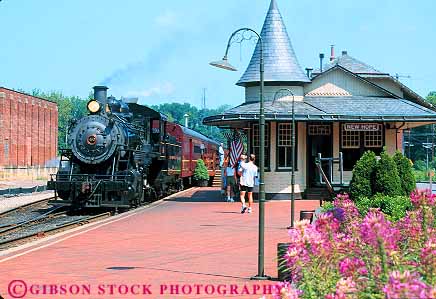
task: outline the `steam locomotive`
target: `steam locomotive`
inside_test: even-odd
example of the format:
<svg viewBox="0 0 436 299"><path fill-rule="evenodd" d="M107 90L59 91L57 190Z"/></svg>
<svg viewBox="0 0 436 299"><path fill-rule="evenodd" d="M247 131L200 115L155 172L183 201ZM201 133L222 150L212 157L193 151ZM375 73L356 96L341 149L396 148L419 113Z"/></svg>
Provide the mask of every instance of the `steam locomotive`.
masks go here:
<svg viewBox="0 0 436 299"><path fill-rule="evenodd" d="M54 190L56 198L53 203L69 206L73 208L94 207L130 208L183 189L185 185L190 183L197 159L203 159L209 172L210 178L214 177L218 162L218 143L195 131L172 122L164 115L148 107L137 104L135 100L120 100L107 96L107 86L94 86L94 99L88 102L87 107L89 114L71 124L67 133L69 149L62 149L58 172L52 176L48 183L48 189Z"/></svg>

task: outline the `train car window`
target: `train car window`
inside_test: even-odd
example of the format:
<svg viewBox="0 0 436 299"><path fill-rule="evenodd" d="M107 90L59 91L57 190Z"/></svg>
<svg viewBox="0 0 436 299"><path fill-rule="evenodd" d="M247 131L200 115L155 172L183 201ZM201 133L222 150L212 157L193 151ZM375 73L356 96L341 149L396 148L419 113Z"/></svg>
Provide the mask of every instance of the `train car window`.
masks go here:
<svg viewBox="0 0 436 299"><path fill-rule="evenodd" d="M194 153L197 153L201 154L202 153L201 148L200 146L194 145Z"/></svg>

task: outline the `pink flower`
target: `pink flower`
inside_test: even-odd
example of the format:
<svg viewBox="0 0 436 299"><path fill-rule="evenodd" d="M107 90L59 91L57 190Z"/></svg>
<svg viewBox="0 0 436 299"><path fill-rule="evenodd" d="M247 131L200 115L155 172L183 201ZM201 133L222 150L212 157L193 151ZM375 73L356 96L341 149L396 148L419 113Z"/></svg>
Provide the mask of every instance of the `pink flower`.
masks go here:
<svg viewBox="0 0 436 299"><path fill-rule="evenodd" d="M390 274L388 283L384 286L383 290L386 295L386 299L409 298L422 298L424 299L429 298L430 292L432 291L430 287L419 279L419 275L417 273L413 273L406 271L402 273L398 271L394 271Z"/></svg>
<svg viewBox="0 0 436 299"><path fill-rule="evenodd" d="M348 299L355 298L355 295L354 295L357 291L356 284L351 277L347 277L349 278L342 278L337 282L336 286L336 290L334 294L329 294L325 296L325 299Z"/></svg>
<svg viewBox="0 0 436 299"><path fill-rule="evenodd" d="M339 271L343 276L348 277L363 276L368 274L368 271L365 264L361 259L357 258L350 258L346 257L348 258L342 259L339 263Z"/></svg>
<svg viewBox="0 0 436 299"><path fill-rule="evenodd" d="M294 289L290 283L288 282L279 282L274 289L273 296L274 299L299 299L303 292L300 290Z"/></svg>
<svg viewBox="0 0 436 299"><path fill-rule="evenodd" d="M399 230L393 227L391 223L385 219L384 214L379 211L375 209L371 209L364 219L361 225L361 235L362 239L377 249L377 247L381 241L387 251L395 250L398 246L397 244L400 238L400 234Z"/></svg>
<svg viewBox="0 0 436 299"><path fill-rule="evenodd" d="M354 202L350 199L348 194L338 194L334 201L334 206L343 210L344 210L344 213L346 221L350 221L356 219L354 218L358 218L360 214L359 213L357 208Z"/></svg>
<svg viewBox="0 0 436 299"><path fill-rule="evenodd" d="M428 275L436 275L436 273L433 274L433 272L436 272L436 237L432 236L425 244L421 251L420 257L421 261L421 265L423 274Z"/></svg>
<svg viewBox="0 0 436 299"><path fill-rule="evenodd" d="M319 216L315 223L316 230L322 233L328 233L326 234L338 232L340 224L337 218L334 217L333 213L329 211L320 215Z"/></svg>
<svg viewBox="0 0 436 299"><path fill-rule="evenodd" d="M432 194L431 190L427 189L425 190L416 190L411 193L410 198L412 203L415 207L428 206L434 206L435 202L436 195Z"/></svg>

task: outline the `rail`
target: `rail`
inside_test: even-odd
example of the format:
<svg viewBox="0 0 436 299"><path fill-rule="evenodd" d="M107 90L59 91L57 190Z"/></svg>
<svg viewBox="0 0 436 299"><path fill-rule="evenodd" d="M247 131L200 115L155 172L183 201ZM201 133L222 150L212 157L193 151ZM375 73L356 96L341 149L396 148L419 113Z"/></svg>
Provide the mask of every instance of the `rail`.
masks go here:
<svg viewBox="0 0 436 299"><path fill-rule="evenodd" d="M38 239L44 237L49 234L54 234L58 232L73 228L74 227L79 226L98 221L98 220L107 218L111 216L110 212L100 214L96 215L87 217L82 219L76 220L57 226L38 231L14 238L0 241L0 248L11 247L34 239Z"/></svg>
<svg viewBox="0 0 436 299"><path fill-rule="evenodd" d="M318 163L317 166L320 174L319 179L320 177L320 184L325 185L326 185L328 181L331 186L340 186L342 187L347 185L344 182L343 158L343 154L341 151L338 158L331 157L325 158L323 158L321 153L318 153L318 157L316 162L314 163ZM335 172L333 168L334 164L338 164L339 168L338 167L339 177L339 181L335 181L335 175L334 177ZM326 175L323 169L323 163L324 163L327 162L328 164L328 171L329 177Z"/></svg>

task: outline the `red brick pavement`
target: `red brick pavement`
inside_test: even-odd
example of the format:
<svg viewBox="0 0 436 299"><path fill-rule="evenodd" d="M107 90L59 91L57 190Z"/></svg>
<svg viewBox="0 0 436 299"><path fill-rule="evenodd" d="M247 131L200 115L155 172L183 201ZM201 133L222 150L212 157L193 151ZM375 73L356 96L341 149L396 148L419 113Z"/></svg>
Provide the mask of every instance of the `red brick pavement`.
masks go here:
<svg viewBox="0 0 436 299"><path fill-rule="evenodd" d="M257 272L258 205L256 203L253 214L240 214L240 204L223 202L217 190L210 188L195 188L183 194L183 197L176 197L132 214L115 222L105 224L82 233L67 234L55 243L56 238L46 242L45 247L26 253L27 248L22 250L23 255L16 257L17 252L4 256L0 256L0 295L6 298L11 298L8 293L8 285L13 280L24 280L28 286L34 284L81 285L90 286L91 296L87 289L83 289L83 295L32 295L28 293L24 298L204 298L260 298L261 294L253 295L253 288L263 283L248 280ZM288 241L286 226L289 224L289 201L266 202L265 255L265 273L273 277L277 277L276 260L276 243ZM134 284L149 285L152 295L120 295L115 287L115 294L110 294L110 284L133 286ZM319 201L296 201L296 216L303 209L314 209L319 205ZM245 284L250 288L250 295L230 294L232 284L237 286L236 291L241 293ZM217 288L219 284L227 285L220 290L227 290L227 295L220 295ZM208 284L216 285L215 293L211 294L212 290L210 285L207 293L203 287ZM191 295L183 295L182 286L187 294L192 287ZM175 294L177 285L179 289L179 295ZM202 284L198 294L196 287ZM161 288L169 287L161 294ZM133 291L142 292L135 286Z"/></svg>

